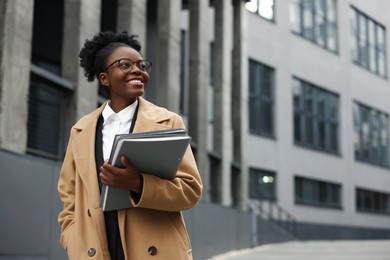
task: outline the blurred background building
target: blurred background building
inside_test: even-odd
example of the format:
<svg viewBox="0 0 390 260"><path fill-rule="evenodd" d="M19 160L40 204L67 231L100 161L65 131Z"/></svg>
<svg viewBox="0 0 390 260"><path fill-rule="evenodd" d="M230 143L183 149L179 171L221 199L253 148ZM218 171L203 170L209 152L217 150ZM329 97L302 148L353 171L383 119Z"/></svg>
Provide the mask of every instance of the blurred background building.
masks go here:
<svg viewBox="0 0 390 260"><path fill-rule="evenodd" d="M226 251L258 244L297 239L333 239L390 238L390 196L389 129L390 98L388 37L390 1L385 0L181 0L0 0L0 166L0 259L62 259L65 255L58 243L59 230L56 219L61 206L56 190L59 171L66 147L70 127L81 117L100 105L107 98L97 84L87 82L79 66L78 53L85 41L99 31L126 31L139 35L144 57L153 63L150 83L146 91L146 98L182 115L193 139L192 146L204 184L203 199L197 208L185 213L194 248L195 259L202 259Z"/></svg>

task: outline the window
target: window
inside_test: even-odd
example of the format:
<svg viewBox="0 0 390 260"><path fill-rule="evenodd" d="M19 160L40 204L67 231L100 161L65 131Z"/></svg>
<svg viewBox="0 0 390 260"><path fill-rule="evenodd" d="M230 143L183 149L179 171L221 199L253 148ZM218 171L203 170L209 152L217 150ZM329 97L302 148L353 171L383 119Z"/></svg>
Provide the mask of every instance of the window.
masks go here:
<svg viewBox="0 0 390 260"><path fill-rule="evenodd" d="M354 130L354 147L356 160L367 162L383 166L389 166L389 146L388 133L389 129L388 122L388 115L384 113L355 102L353 108Z"/></svg>
<svg viewBox="0 0 390 260"><path fill-rule="evenodd" d="M185 30L181 30L180 52L180 100L179 102L180 112L183 116L187 114L186 103L187 105L187 91L188 87L186 83L187 83L187 73L188 69L186 66L187 62L187 58L186 56L188 49L187 44L187 40L188 34Z"/></svg>
<svg viewBox="0 0 390 260"><path fill-rule="evenodd" d="M30 81L29 103L28 124L28 131L27 152L55 160L60 160L64 154L66 145L65 136L67 114L67 110L69 106L70 98L70 87L66 87L67 83L61 84L61 78L55 81L51 80L56 76L47 77L44 73L39 73L45 70L32 65L32 71Z"/></svg>
<svg viewBox="0 0 390 260"><path fill-rule="evenodd" d="M274 69L257 62L250 60L249 65L249 126L251 133L268 136L274 136L274 73Z"/></svg>
<svg viewBox="0 0 390 260"><path fill-rule="evenodd" d="M356 206L358 211L364 212L381 213L390 214L390 194L389 194L373 191L357 188L356 191Z"/></svg>
<svg viewBox="0 0 390 260"><path fill-rule="evenodd" d="M275 183L276 179L276 175L274 172L256 169L251 168L250 171L250 184L249 182L250 190L250 198L260 199L275 200L276 200L276 188Z"/></svg>
<svg viewBox="0 0 390 260"><path fill-rule="evenodd" d="M67 116L71 95L74 90L74 84L61 77L62 63L64 11L65 7L64 0L55 1L45 0L35 0L34 5L33 36L32 43L31 68L28 107L28 123L27 152L33 154L56 160L61 160L64 154L66 146L66 134L68 133ZM50 33L50 37L46 36Z"/></svg>
<svg viewBox="0 0 390 260"><path fill-rule="evenodd" d="M222 201L222 189L221 184L222 186L222 180L221 171L219 170L221 162L221 158L217 155L213 153L212 153L210 154L209 155L209 176L210 180L209 181L210 185L209 190L210 188L210 198L211 202L217 203L221 203Z"/></svg>
<svg viewBox="0 0 390 260"><path fill-rule="evenodd" d="M293 32L298 34L312 41L321 46L333 51L337 51L337 23L336 0L290 0L290 20Z"/></svg>
<svg viewBox="0 0 390 260"><path fill-rule="evenodd" d="M353 61L365 68L383 77L386 77L386 57L385 28L356 9L352 6L350 15L352 36L352 55Z"/></svg>
<svg viewBox="0 0 390 260"><path fill-rule="evenodd" d="M335 94L298 79L294 77L293 92L294 116L294 139L297 144L324 151L334 153L338 153L339 149L339 121L338 117L339 109L339 97Z"/></svg>
<svg viewBox="0 0 390 260"><path fill-rule="evenodd" d="M209 69L208 67L209 73L209 83L207 91L209 92L207 93L208 99L208 113L207 117L209 122L213 124L214 118L214 114L215 110L214 107L215 87L215 47L214 42L210 42L209 47Z"/></svg>
<svg viewBox="0 0 390 260"><path fill-rule="evenodd" d="M116 32L117 30L117 18L118 0L101 0L100 26L100 30L103 31L111 31ZM109 97L109 90L105 87L99 83L98 88L98 95L99 99L98 106L99 106L105 101L110 98Z"/></svg>
<svg viewBox="0 0 390 260"><path fill-rule="evenodd" d="M295 202L299 204L305 204L318 206L329 207L341 208L341 185L327 182L314 180L296 176L295 179Z"/></svg>
<svg viewBox="0 0 390 260"><path fill-rule="evenodd" d="M32 45L31 62L35 65L57 75L61 75L62 50L64 18L65 8L64 0L55 1L47 0L34 0L33 30L32 39ZM49 33L51 37L47 37Z"/></svg>
<svg viewBox="0 0 390 260"><path fill-rule="evenodd" d="M274 9L275 1L273 0L250 0L245 3L245 6L248 11L259 14L262 17L268 20L273 21L275 18L274 13Z"/></svg>
<svg viewBox="0 0 390 260"><path fill-rule="evenodd" d="M117 18L118 0L101 0L101 4L100 23L100 27L101 31L112 31L116 32L117 28Z"/></svg>

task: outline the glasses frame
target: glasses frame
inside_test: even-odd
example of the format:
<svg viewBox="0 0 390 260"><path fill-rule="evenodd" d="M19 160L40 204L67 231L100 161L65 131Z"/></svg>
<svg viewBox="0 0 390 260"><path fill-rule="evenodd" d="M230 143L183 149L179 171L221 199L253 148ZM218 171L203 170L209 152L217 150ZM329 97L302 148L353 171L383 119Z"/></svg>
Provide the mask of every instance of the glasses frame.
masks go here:
<svg viewBox="0 0 390 260"><path fill-rule="evenodd" d="M131 71L134 67L134 65L140 70L145 72L150 73L152 66L152 62L151 62L147 60L139 60L135 62L130 59L126 58L122 58L117 60L116 60L106 67L103 71L105 71L117 63L118 63L118 68L122 71L123 71L120 66L120 62L123 60L125 60L130 61L132 65L131 66ZM141 63L139 62L146 62L146 64L149 64L144 70L140 68L137 64Z"/></svg>

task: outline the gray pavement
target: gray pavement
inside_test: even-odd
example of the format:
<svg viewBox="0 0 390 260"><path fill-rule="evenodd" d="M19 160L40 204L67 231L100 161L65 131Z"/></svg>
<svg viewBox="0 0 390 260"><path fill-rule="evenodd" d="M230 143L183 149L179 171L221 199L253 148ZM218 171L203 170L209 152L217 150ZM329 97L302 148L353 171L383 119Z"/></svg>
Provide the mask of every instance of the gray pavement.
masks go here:
<svg viewBox="0 0 390 260"><path fill-rule="evenodd" d="M229 252L225 254L212 257L210 260L390 260L390 240L339 240L337 241L298 241L275 244L264 245L253 248Z"/></svg>

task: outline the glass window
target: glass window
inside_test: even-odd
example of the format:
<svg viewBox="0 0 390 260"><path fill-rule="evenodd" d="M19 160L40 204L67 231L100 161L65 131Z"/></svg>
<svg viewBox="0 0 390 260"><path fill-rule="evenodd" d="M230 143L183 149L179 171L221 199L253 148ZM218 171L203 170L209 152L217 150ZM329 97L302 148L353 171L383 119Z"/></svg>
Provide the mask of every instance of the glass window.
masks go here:
<svg viewBox="0 0 390 260"><path fill-rule="evenodd" d="M34 1L33 32L31 59L31 68L28 107L28 119L27 152L36 155L56 160L61 160L64 154L66 145L67 123L67 113L72 92L74 88L73 84L61 77L62 66L63 36L64 15L65 9L64 0L55 1L45 0ZM49 31L51 37L46 37Z"/></svg>
<svg viewBox="0 0 390 260"><path fill-rule="evenodd" d="M292 27L292 31L295 32L299 34L301 34L301 25L300 21L302 20L301 15L301 13L300 0L291 0L290 3L290 7L289 12L290 22Z"/></svg>
<svg viewBox="0 0 390 260"><path fill-rule="evenodd" d="M384 114L380 114L380 127L379 125L380 131L379 135L380 143L380 157L381 163L382 161L384 165L389 165L389 155L388 151L389 147L388 142L389 142L388 137L388 116Z"/></svg>
<svg viewBox="0 0 390 260"><path fill-rule="evenodd" d="M333 0L326 0L325 7L325 11L326 21L325 25L326 27L326 31L325 35L326 39L326 47L327 45L330 50L337 50L337 25L336 6L336 2Z"/></svg>
<svg viewBox="0 0 390 260"><path fill-rule="evenodd" d="M352 41L351 40L352 55L352 59L358 64L383 77L386 77L386 63L385 32L385 28L381 25L356 9L357 8L352 7L350 17Z"/></svg>
<svg viewBox="0 0 390 260"><path fill-rule="evenodd" d="M259 3L259 8L258 12L260 16L269 20L274 20L274 0L260 0Z"/></svg>
<svg viewBox="0 0 390 260"><path fill-rule="evenodd" d="M338 105L339 99L337 95L301 80L294 78L293 84L294 96L294 139L297 144L310 147L316 149L323 150L328 152L337 153L339 149L338 144L339 143L338 136L339 127L338 112Z"/></svg>
<svg viewBox="0 0 390 260"><path fill-rule="evenodd" d="M358 60L358 47L357 43L358 35L357 16L357 13L355 12L350 12L350 26L352 34L352 35L354 39L350 41L351 45L351 48L352 58L354 61Z"/></svg>
<svg viewBox="0 0 390 260"><path fill-rule="evenodd" d="M29 103L28 122L28 129L27 152L33 154L56 160L60 160L64 154L66 145L65 140L65 125L67 117L67 109L70 99L68 91L60 89L61 87L47 79L32 73L30 81Z"/></svg>
<svg viewBox="0 0 390 260"><path fill-rule="evenodd" d="M300 177L296 176L295 179L295 202L299 204L315 205L317 206L332 207L341 208L341 185L337 184Z"/></svg>
<svg viewBox="0 0 390 260"><path fill-rule="evenodd" d="M363 161L383 166L389 166L388 151L389 147L388 142L388 115L384 113L355 102L354 105L353 115L354 119L354 134L355 138L354 142L355 152L355 158L360 161Z"/></svg>
<svg viewBox="0 0 390 260"><path fill-rule="evenodd" d="M245 3L245 6L248 11L259 14L262 17L268 20L273 21L274 19L274 4L275 4L274 0L250 0Z"/></svg>
<svg viewBox="0 0 390 260"><path fill-rule="evenodd" d="M220 158L218 158L212 155L209 155L209 170L210 176L209 174L210 180L210 198L211 202L218 203L222 202L222 186L221 188L222 182L221 177L221 173L218 169L221 162Z"/></svg>
<svg viewBox="0 0 390 260"><path fill-rule="evenodd" d="M313 5L313 1L311 0L303 0L303 23L302 21L303 29L303 35L304 37L309 39L313 39L314 35L314 29L313 22L314 24L313 17L314 19Z"/></svg>
<svg viewBox="0 0 390 260"><path fill-rule="evenodd" d="M276 192L275 188L276 176L275 172L268 171L250 168L250 184L249 182L250 189L250 198L261 199L276 200Z"/></svg>
<svg viewBox="0 0 390 260"><path fill-rule="evenodd" d="M269 136L274 136L274 84L274 69L260 63L250 60L249 63L249 126L251 133Z"/></svg>
<svg viewBox="0 0 390 260"><path fill-rule="evenodd" d="M337 51L337 27L336 0L290 0L290 20L293 32L294 32L332 51Z"/></svg>
<svg viewBox="0 0 390 260"><path fill-rule="evenodd" d="M369 19L368 24L368 32L369 52L368 54L369 58L369 67L371 71L376 72L377 72L377 65L376 60L377 62L376 53L376 36L375 25L373 21Z"/></svg>
<svg viewBox="0 0 390 260"><path fill-rule="evenodd" d="M379 75L384 77L387 75L386 72L386 58L385 38L385 31L383 27L379 26L376 27L376 32L377 38L376 47L378 63L378 73Z"/></svg>
<svg viewBox="0 0 390 260"><path fill-rule="evenodd" d="M372 191L360 188L356 188L356 204L357 210L362 212L381 213L390 214L390 194L374 191Z"/></svg>

